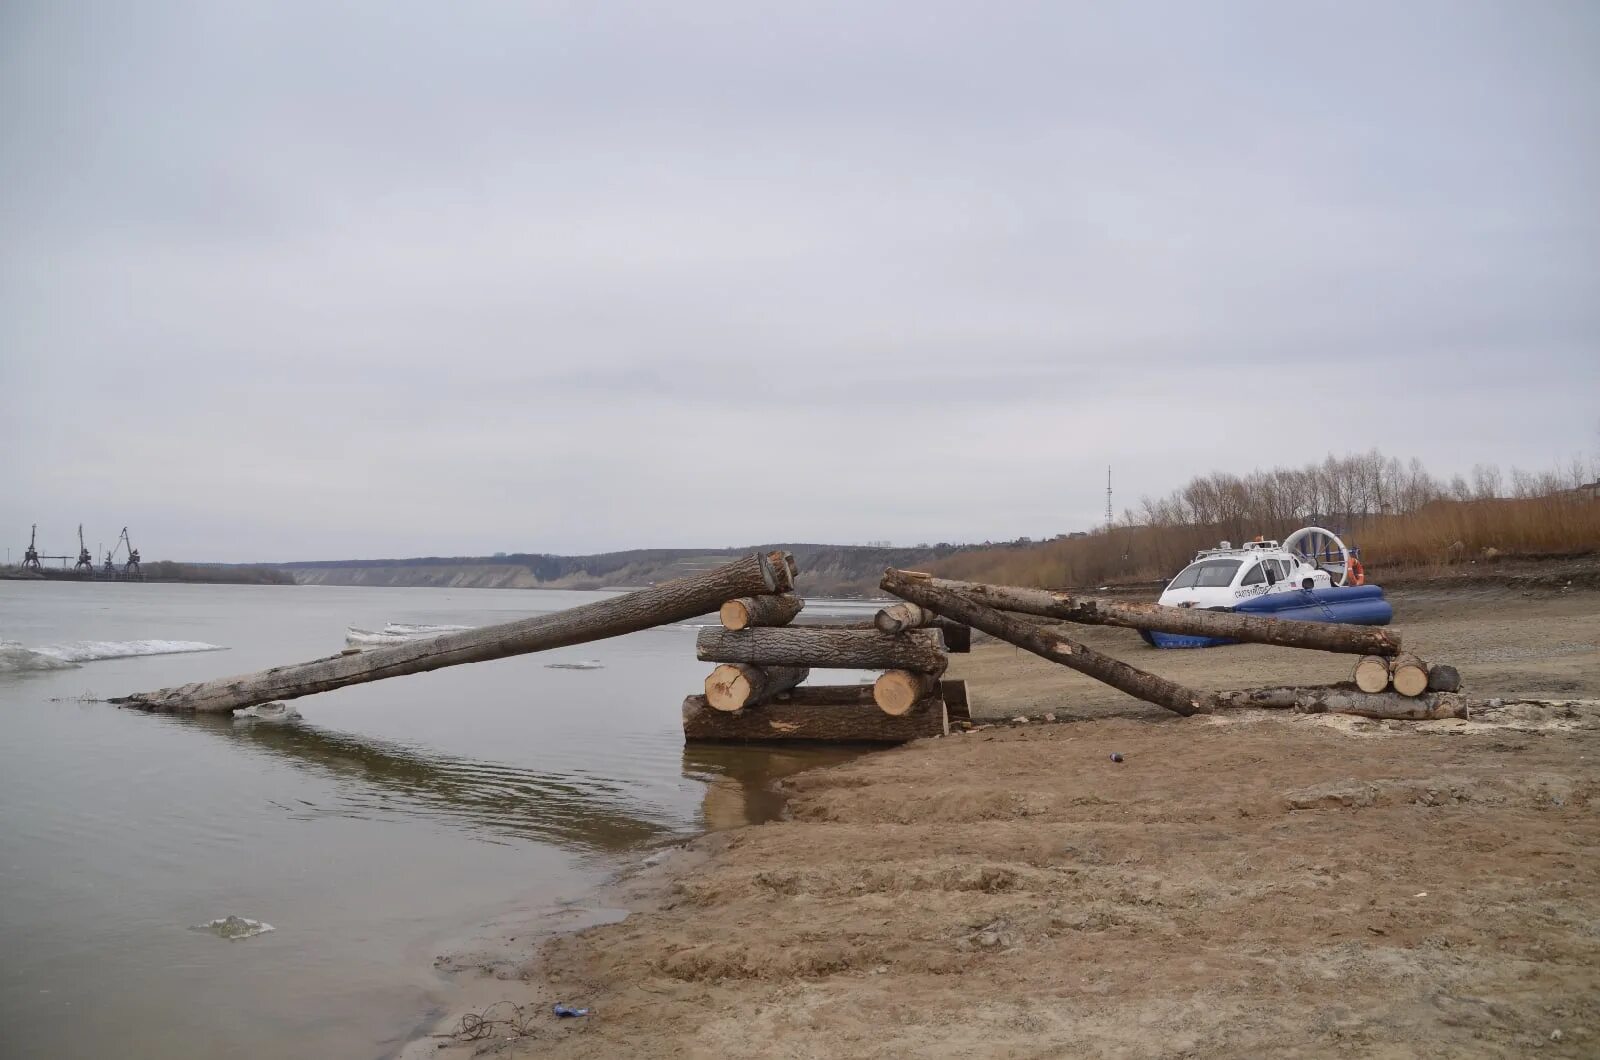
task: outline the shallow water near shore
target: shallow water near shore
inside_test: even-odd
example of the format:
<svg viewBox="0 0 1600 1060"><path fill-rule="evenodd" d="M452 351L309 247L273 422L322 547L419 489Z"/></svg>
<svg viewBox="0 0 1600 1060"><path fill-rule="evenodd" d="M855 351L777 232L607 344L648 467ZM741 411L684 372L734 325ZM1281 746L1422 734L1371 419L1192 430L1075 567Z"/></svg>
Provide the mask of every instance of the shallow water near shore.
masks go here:
<svg viewBox="0 0 1600 1060"><path fill-rule="evenodd" d="M525 914L536 932L541 918L673 838L770 817L781 809L768 781L839 752L684 749L678 720L682 697L699 689L708 667L693 658L693 622L588 645L360 686L297 701L300 721L142 715L89 700L330 655L343 647L346 627L496 623L594 601L607 593L0 581L0 637L14 663L49 647L70 664L0 667L0 1028L0 1056L258 1057L390 1055L430 1012L441 984L431 962L440 947L483 924ZM259 933L194 930L230 916L273 926ZM868 614L867 604L811 602L806 615ZM185 654L143 654L152 644L183 645Z"/></svg>

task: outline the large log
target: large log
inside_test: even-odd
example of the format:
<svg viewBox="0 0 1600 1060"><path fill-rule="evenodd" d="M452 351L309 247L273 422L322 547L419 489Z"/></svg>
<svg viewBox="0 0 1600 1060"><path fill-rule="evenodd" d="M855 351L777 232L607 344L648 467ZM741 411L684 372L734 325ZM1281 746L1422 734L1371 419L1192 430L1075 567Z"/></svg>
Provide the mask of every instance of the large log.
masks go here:
<svg viewBox="0 0 1600 1060"><path fill-rule="evenodd" d="M874 684L873 698L877 707L885 713L894 716L901 716L908 713L920 703L937 694L940 688L940 679L933 675L904 670L890 670L878 677Z"/></svg>
<svg viewBox="0 0 1600 1060"><path fill-rule="evenodd" d="M361 683L587 642L685 620L717 610L728 598L790 591L793 584L792 556L775 551L765 555L752 555L703 573L563 611L346 656L340 655L254 673L115 698L110 702L152 711L224 712L276 700L286 700Z"/></svg>
<svg viewBox="0 0 1600 1060"><path fill-rule="evenodd" d="M889 569L880 584L885 591L943 615L1097 679L1132 696L1184 715L1212 712L1211 694L1189 689L1152 674L1137 669L1045 628L976 602L964 593L940 587L930 576Z"/></svg>
<svg viewBox="0 0 1600 1060"><path fill-rule="evenodd" d="M1218 708L1286 709L1301 713L1336 713L1391 720L1430 720L1467 717L1468 705L1466 697L1448 693L1430 693L1415 697L1408 697L1392 692L1367 693L1346 685L1253 689L1215 693Z"/></svg>
<svg viewBox="0 0 1600 1060"><path fill-rule="evenodd" d="M705 697L714 709L726 711L738 710L764 701L802 682L810 674L808 669L797 667L758 667L745 664L732 663L718 665L705 680Z"/></svg>
<svg viewBox="0 0 1600 1060"><path fill-rule="evenodd" d="M971 628L946 618L915 604L901 603L880 609L876 614L872 624L874 628L886 633L898 633L917 628L938 628L942 634L947 652L955 653L970 653Z"/></svg>
<svg viewBox="0 0 1600 1060"><path fill-rule="evenodd" d="M933 588L960 593L978 603L997 610L1036 615L1074 623L1118 626L1127 628L1230 639L1351 654L1393 656L1401 650L1400 634L1384 628L1275 619L1249 614L1075 597L1061 592L929 578Z"/></svg>
<svg viewBox="0 0 1600 1060"><path fill-rule="evenodd" d="M1429 667L1428 676L1427 691L1434 692L1458 692L1461 687L1461 680L1459 672L1456 667L1445 664L1434 664Z"/></svg>
<svg viewBox="0 0 1600 1060"><path fill-rule="evenodd" d="M1365 656L1358 662L1352 679L1359 690L1366 693L1376 693L1384 691L1388 688L1390 680L1390 669L1387 661L1379 656Z"/></svg>
<svg viewBox="0 0 1600 1060"><path fill-rule="evenodd" d="M1420 659L1411 653L1401 653L1390 661L1390 678L1393 689L1404 696L1413 697L1418 696L1427 690L1429 679L1428 666Z"/></svg>
<svg viewBox="0 0 1600 1060"><path fill-rule="evenodd" d="M708 741L735 742L809 741L840 743L896 743L949 733L943 702L935 700L901 717L888 716L868 703L785 703L780 699L737 712L724 712L712 709L703 696L689 696L683 703L684 736L688 742Z"/></svg>
<svg viewBox="0 0 1600 1060"><path fill-rule="evenodd" d="M765 666L805 666L814 668L901 669L937 674L945 670L948 661L937 633L931 630L915 630L894 636L873 630L845 630L816 627L779 627L755 628L733 632L714 627L701 629L697 638L697 657L703 661L748 663Z"/></svg>
<svg viewBox="0 0 1600 1060"><path fill-rule="evenodd" d="M781 626L786 624L804 609L804 600L797 595L789 593L779 595L748 597L724 602L719 611L719 619L724 628L737 631L754 626Z"/></svg>

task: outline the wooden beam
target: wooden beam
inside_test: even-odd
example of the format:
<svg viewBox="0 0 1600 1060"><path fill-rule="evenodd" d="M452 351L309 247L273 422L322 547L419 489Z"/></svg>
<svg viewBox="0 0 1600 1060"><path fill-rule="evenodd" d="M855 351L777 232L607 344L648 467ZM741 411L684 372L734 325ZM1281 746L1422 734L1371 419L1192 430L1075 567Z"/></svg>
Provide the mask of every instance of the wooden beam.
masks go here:
<svg viewBox="0 0 1600 1060"><path fill-rule="evenodd" d="M931 630L916 630L894 635L872 630L849 630L809 627L753 628L733 633L716 627L700 629L697 639L697 657L703 661L748 663L765 666L803 666L815 668L898 669L937 674L945 670L948 661L938 634Z"/></svg>
<svg viewBox="0 0 1600 1060"><path fill-rule="evenodd" d="M1045 628L980 604L962 592L939 587L935 579L889 568L879 585L888 592L1099 680L1132 696L1184 715L1212 712L1211 694L1189 689L1155 675L1137 669Z"/></svg>
<svg viewBox="0 0 1600 1060"><path fill-rule="evenodd" d="M688 619L714 611L730 598L789 591L793 585L792 557L783 552L745 557L709 571L571 609L512 622L468 630L347 656L339 655L265 671L115 698L112 703L151 711L224 712L277 700L286 700L356 684L593 641Z"/></svg>
<svg viewBox="0 0 1600 1060"><path fill-rule="evenodd" d="M686 742L747 742L758 743L803 741L841 743L890 744L949 733L943 701L934 700L907 715L892 718L869 703L784 703L779 700L732 713L712 709L702 696L690 696L683 703L683 723Z"/></svg>
<svg viewBox="0 0 1600 1060"><path fill-rule="evenodd" d="M941 694L946 704L947 713L951 721L972 721L970 694L966 680L946 678L941 681Z"/></svg>
<svg viewBox="0 0 1600 1060"><path fill-rule="evenodd" d="M1081 624L1105 625L1189 635L1215 637L1350 654L1392 656L1401 652L1400 634L1386 628L1276 619L1257 615L1075 597L1063 592L926 578L933 588L960 593L978 603L1000 611L1017 612Z"/></svg>

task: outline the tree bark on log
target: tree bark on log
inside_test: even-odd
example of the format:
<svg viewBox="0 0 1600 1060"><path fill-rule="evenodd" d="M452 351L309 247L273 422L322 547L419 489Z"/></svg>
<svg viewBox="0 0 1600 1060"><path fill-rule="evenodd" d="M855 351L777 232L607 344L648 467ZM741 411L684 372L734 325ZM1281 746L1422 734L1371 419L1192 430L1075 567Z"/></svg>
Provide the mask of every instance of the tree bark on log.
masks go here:
<svg viewBox="0 0 1600 1060"><path fill-rule="evenodd" d="M1353 675L1354 683L1360 691L1371 694L1384 691L1388 688L1390 680L1390 670L1387 660L1379 656L1365 656L1358 662Z"/></svg>
<svg viewBox="0 0 1600 1060"><path fill-rule="evenodd" d="M966 680L945 678L941 682L941 695L945 702L948 718L952 721L972 721L970 693Z"/></svg>
<svg viewBox="0 0 1600 1060"><path fill-rule="evenodd" d="M904 716L890 717L868 703L785 703L780 700L732 713L713 710L702 696L690 696L683 703L683 727L686 741L744 742L803 741L839 743L896 743L949 733L943 702L935 700Z"/></svg>
<svg viewBox="0 0 1600 1060"><path fill-rule="evenodd" d="M593 641L696 617L718 609L727 598L787 592L793 587L792 557L780 552L745 557L709 571L579 607L504 624L477 628L348 656L340 655L254 673L115 698L112 703L151 711L224 712L277 700L287 700L356 684Z"/></svg>
<svg viewBox="0 0 1600 1060"><path fill-rule="evenodd" d="M1400 634L1384 628L1274 619L1248 614L1074 597L1060 592L928 578L933 588L960 593L973 601L997 610L1041 616L1081 624L1107 625L1180 634L1214 637L1350 654L1390 656L1400 653Z"/></svg>
<svg viewBox="0 0 1600 1060"><path fill-rule="evenodd" d="M1427 691L1432 692L1460 692L1461 684L1460 674L1456 667L1445 664L1436 664L1429 667Z"/></svg>
<svg viewBox="0 0 1600 1060"><path fill-rule="evenodd" d="M1393 692L1366 693L1347 685L1253 689L1215 693L1218 708L1286 709L1301 713L1336 713L1391 720L1430 720L1467 717L1468 703L1464 696L1447 693L1431 693L1416 697L1406 697Z"/></svg>
<svg viewBox="0 0 1600 1060"><path fill-rule="evenodd" d="M1137 669L1044 628L976 602L962 593L939 587L935 578L892 569L887 570L880 584L885 591L943 615L1097 679L1132 696L1184 715L1212 712L1212 695L1183 687L1160 677Z"/></svg>
<svg viewBox="0 0 1600 1060"><path fill-rule="evenodd" d="M873 694L873 683L856 684L802 685L775 695L774 701L785 705L802 706L829 706L852 705L876 710Z"/></svg>
<svg viewBox="0 0 1600 1060"><path fill-rule="evenodd" d="M1406 652L1394 657L1390 664L1390 678L1394 690L1404 696L1412 697L1419 696L1427 690L1429 675L1427 665L1414 655Z"/></svg>
<svg viewBox="0 0 1600 1060"><path fill-rule="evenodd" d="M880 669L903 669L938 674L946 669L947 659L938 635L932 630L916 630L894 636L874 630L843 630L814 627L770 627L731 632L717 628L702 628L697 638L697 657L702 661L751 663L766 666L806 666L816 668Z"/></svg>
<svg viewBox="0 0 1600 1060"><path fill-rule="evenodd" d="M753 626L781 626L787 624L804 609L804 600L791 592L779 595L747 597L725 602L719 610L719 620L725 629L738 631Z"/></svg>
<svg viewBox="0 0 1600 1060"><path fill-rule="evenodd" d="M796 667L761 667L735 663L718 665L705 680L705 698L714 709L725 711L739 710L762 702L801 683L810 674L808 669Z"/></svg>
<svg viewBox="0 0 1600 1060"><path fill-rule="evenodd" d="M910 712L920 703L937 694L940 688L940 682L936 676L904 670L890 670L878 677L873 687L873 698L878 708L886 714L893 716L902 716Z"/></svg>

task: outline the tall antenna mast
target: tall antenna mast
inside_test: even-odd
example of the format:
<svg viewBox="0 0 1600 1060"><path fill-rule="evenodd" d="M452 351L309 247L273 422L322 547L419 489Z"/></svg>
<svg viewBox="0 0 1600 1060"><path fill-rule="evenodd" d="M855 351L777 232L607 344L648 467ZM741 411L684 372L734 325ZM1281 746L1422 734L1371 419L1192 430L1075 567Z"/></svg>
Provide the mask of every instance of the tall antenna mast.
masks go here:
<svg viewBox="0 0 1600 1060"><path fill-rule="evenodd" d="M1113 522L1113 495L1112 491L1111 466L1108 464L1107 478L1106 499L1105 522L1107 529L1111 529Z"/></svg>

